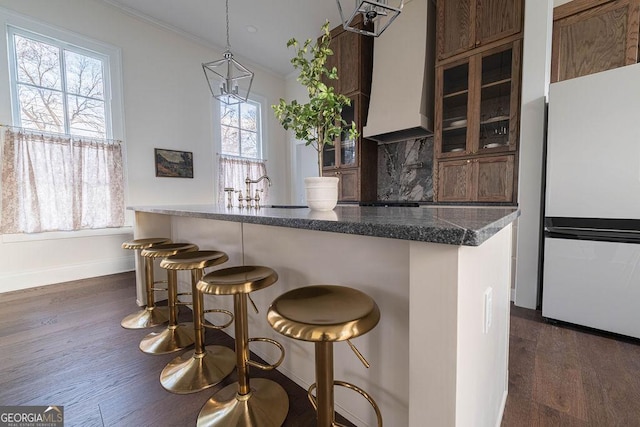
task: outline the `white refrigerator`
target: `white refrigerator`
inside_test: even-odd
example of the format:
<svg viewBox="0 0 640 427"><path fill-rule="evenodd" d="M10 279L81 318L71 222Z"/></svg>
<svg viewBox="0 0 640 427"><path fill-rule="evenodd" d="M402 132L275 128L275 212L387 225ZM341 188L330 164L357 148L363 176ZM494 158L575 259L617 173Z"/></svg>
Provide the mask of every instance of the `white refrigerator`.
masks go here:
<svg viewBox="0 0 640 427"><path fill-rule="evenodd" d="M640 338L640 64L637 64L552 84L549 92L542 293L542 316L548 318L633 337Z"/></svg>

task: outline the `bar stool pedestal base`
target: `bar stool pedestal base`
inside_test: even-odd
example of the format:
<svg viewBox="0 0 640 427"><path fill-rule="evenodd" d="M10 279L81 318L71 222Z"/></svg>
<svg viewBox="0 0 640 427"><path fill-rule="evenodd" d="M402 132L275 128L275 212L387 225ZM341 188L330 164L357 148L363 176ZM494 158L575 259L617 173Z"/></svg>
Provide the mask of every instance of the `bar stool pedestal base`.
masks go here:
<svg viewBox="0 0 640 427"><path fill-rule="evenodd" d="M152 332L143 338L139 345L140 350L148 354L168 354L186 348L194 343L194 334L193 323L182 323L174 326L169 326L161 332Z"/></svg>
<svg viewBox="0 0 640 427"><path fill-rule="evenodd" d="M169 311L168 307L161 307L155 306L153 307L149 307L127 316L121 321L121 327L128 329L143 329L161 325L168 322L169 318Z"/></svg>
<svg viewBox="0 0 640 427"><path fill-rule="evenodd" d="M247 395L237 395L238 383L230 384L218 392L206 402L199 414L197 421L197 426L205 426L226 427L230 426L245 427L278 427L283 424L288 412L288 396L284 389L274 381L262 378L251 378L250 383L251 392Z"/></svg>
<svg viewBox="0 0 640 427"><path fill-rule="evenodd" d="M194 350L189 351L174 359L163 369L160 375L160 382L165 389L176 394L184 394L195 393L218 384L234 370L236 357L235 352L228 347L211 345L205 347L205 352L201 354L196 355Z"/></svg>

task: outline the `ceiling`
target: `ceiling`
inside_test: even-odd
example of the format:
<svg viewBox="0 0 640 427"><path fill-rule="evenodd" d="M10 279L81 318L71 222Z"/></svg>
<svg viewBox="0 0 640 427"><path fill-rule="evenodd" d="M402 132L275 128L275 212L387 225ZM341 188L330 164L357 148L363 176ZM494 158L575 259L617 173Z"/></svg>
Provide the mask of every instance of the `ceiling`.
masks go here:
<svg viewBox="0 0 640 427"><path fill-rule="evenodd" d="M254 64L272 71L281 76L285 76L292 72L293 68L289 61L294 54L293 50L286 47L287 41L293 37L301 41L319 36L322 23L329 19L331 29L341 23L335 0L229 0L229 25L231 50L239 61L249 68ZM223 51L226 45L225 0L103 0L141 18L155 22ZM202 58L202 63L220 58Z"/></svg>

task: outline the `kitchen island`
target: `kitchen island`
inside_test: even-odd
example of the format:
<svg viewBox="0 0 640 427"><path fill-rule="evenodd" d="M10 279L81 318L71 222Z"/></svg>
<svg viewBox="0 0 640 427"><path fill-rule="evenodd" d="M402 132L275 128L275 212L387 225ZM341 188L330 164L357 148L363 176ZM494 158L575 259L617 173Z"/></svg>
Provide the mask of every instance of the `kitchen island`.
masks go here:
<svg viewBox="0 0 640 427"><path fill-rule="evenodd" d="M272 331L265 319L267 307L277 296L291 289L311 284L338 284L357 288L369 294L380 306L381 322L371 332L352 341L372 365L366 370L344 342L335 346L335 378L352 382L368 391L380 406L386 426L498 426L506 402L512 243L512 223L520 213L513 207L450 207L437 205L416 207L379 207L339 206L333 211L321 213L298 207L247 209L195 205L191 206L135 206L135 237L168 236L174 240L197 243L202 249L219 249L230 255L227 265L260 264L275 268L280 278L276 284L252 295L261 313L250 312L249 329L251 336L263 336L279 340L285 347L287 355L279 370L306 389L314 380L313 345L288 340ZM375 417L368 403L353 393L337 388L336 393L336 410L359 426L375 426ZM251 350L267 360L276 360L273 348L256 343ZM231 298L217 297L217 306L232 308ZM143 303L142 281L138 267L138 302ZM188 290L188 278L181 277L181 289Z"/></svg>

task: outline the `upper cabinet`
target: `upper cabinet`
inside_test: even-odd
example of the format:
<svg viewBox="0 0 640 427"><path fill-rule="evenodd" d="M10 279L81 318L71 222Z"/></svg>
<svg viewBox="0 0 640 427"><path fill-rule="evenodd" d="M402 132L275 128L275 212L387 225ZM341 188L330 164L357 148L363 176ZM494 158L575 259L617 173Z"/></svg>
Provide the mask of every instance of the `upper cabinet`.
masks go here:
<svg viewBox="0 0 640 427"><path fill-rule="evenodd" d="M435 70L434 147L434 201L449 202L516 203L517 176L521 89L523 0L437 0L438 15L437 38L439 55Z"/></svg>
<svg viewBox="0 0 640 427"><path fill-rule="evenodd" d="M522 32L523 22L523 0L437 0L437 52L438 60L442 60L478 47L483 46Z"/></svg>
<svg viewBox="0 0 640 427"><path fill-rule="evenodd" d="M490 49L437 68L436 77L436 100L435 117L436 121L435 144L435 153L437 158L455 157L501 151L512 151L516 150L519 125L520 82L521 66L521 41L516 41Z"/></svg>
<svg viewBox="0 0 640 427"><path fill-rule="evenodd" d="M330 47L334 54L328 57L326 66L329 70L335 66L338 71L338 80L324 80L325 84L332 86L337 92L348 96L358 92L370 95L371 89L371 77L373 62L373 38L357 34L346 30L340 25L331 30L331 40ZM362 18L359 18L358 26L363 26Z"/></svg>
<svg viewBox="0 0 640 427"><path fill-rule="evenodd" d="M332 146L325 145L323 156L323 175L339 177L339 188L338 201L345 202L369 201L377 199L377 143L363 138L362 134L368 113L373 57L373 38L347 31L340 25L331 31L331 48L334 54L328 58L327 68L338 67L338 80L327 80L325 83L334 87L336 91L349 97L352 105L343 107L342 117L350 127L351 121L355 122L359 135L355 140L348 137L348 129L345 130Z"/></svg>
<svg viewBox="0 0 640 427"><path fill-rule="evenodd" d="M627 65L638 63L638 46L640 26L640 0L615 0L611 1L593 0L574 0L554 9L554 19L552 49L552 60L551 81L556 82Z"/></svg>

